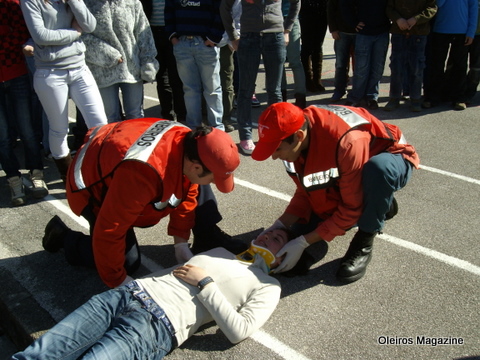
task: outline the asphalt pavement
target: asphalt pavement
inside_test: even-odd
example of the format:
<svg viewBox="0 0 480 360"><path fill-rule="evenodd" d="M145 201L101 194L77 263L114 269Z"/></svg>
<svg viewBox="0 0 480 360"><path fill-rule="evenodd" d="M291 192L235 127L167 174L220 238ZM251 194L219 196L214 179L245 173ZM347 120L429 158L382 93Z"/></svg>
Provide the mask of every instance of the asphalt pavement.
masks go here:
<svg viewBox="0 0 480 360"><path fill-rule="evenodd" d="M415 146L421 158L422 169L415 171L409 184L396 195L399 205L399 214L390 221L374 243L373 259L364 278L348 286L335 280L335 272L353 234L353 230L329 243L317 244L308 249L318 259L307 275L294 278L278 277L282 285L282 298L274 314L261 330L240 344L232 346L214 324L206 327L165 359L436 359L480 359L480 219L479 215L480 191L480 94L473 104L464 111L455 111L447 104L418 113L409 112L407 102L394 112L385 112L381 108L371 112L380 119L400 126L409 142ZM42 200L28 199L28 206L10 208L10 196L4 172L0 170L0 280L0 326L9 337L0 336L0 360L13 353L12 342L21 349L95 294L106 290L95 271L69 266L61 253L51 254L42 250L41 241L46 223L57 213L73 229L86 231L85 222L69 211L62 184L53 162L46 160L45 176L51 194ZM242 154L240 167L236 172L236 189L230 194L216 193L223 219L219 226L228 233L249 242L262 228L270 225L282 212L294 190L293 182L288 178L281 163L270 159L260 163ZM136 231L143 256L143 265L137 276L142 276L159 267L168 267L175 264L172 239L166 235L166 221L162 220L157 226ZM327 91L321 94L308 94L308 104L327 104L333 90L334 64L333 41L327 37L324 47L325 52L323 76ZM160 117L160 110L154 84L145 85L145 116ZM257 80L257 95L263 106L253 109L254 122L266 107L263 67ZM388 59L381 89L380 106L388 101ZM289 101L293 101L293 75L288 69ZM230 133L238 144L238 131ZM22 150L19 144L16 150L21 157Z"/></svg>

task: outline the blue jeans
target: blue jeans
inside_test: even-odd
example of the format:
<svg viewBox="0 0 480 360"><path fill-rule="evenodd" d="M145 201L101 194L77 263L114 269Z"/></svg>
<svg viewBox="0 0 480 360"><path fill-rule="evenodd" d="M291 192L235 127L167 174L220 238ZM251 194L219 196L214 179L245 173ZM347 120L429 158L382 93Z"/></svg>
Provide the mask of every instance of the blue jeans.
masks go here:
<svg viewBox="0 0 480 360"><path fill-rule="evenodd" d="M136 83L117 83L110 86L99 89L103 102L105 108L105 112L109 123L121 121L119 90L122 92L122 99L123 109L126 119L135 119L144 117L143 104L144 95L143 90L143 80Z"/></svg>
<svg viewBox="0 0 480 360"><path fill-rule="evenodd" d="M378 100L379 90L379 83L383 75L389 42L389 33L384 33L377 35L367 35L357 34L355 42L355 61L352 90L350 92L347 99L352 102L357 103L364 98L371 100Z"/></svg>
<svg viewBox="0 0 480 360"><path fill-rule="evenodd" d="M210 126L224 130L224 126L222 122L223 113L222 92L220 76L219 48L206 46L202 37L198 36L191 38L185 36L181 36L178 43L172 47L177 63L178 74L183 83L184 96L187 114L186 119L187 125L192 129L202 124L202 88L207 110L207 117Z"/></svg>
<svg viewBox="0 0 480 360"><path fill-rule="evenodd" d="M402 91L405 87L405 80L408 85L409 94L412 100L420 100L423 81L423 71L425 67L425 48L427 39L427 35L411 35L407 37L401 34L391 34L391 41L392 47L390 61L391 74L390 83L390 98L394 98L398 99L402 96ZM404 79L407 75L408 79Z"/></svg>
<svg viewBox="0 0 480 360"><path fill-rule="evenodd" d="M400 154L393 154L386 152L374 156L365 164L362 173L362 184L364 196L364 208L361 216L358 222L359 229L371 233L379 232L383 229L385 221L385 215L389 210L393 200L394 192L399 190L405 186L411 177L413 165Z"/></svg>
<svg viewBox="0 0 480 360"><path fill-rule="evenodd" d="M265 82L269 105L275 103L282 101L281 86L281 81L286 55L286 49L283 33L242 33L240 39L237 56L238 56L239 72L239 88L237 98L237 118L240 140L247 140L252 138L251 100L252 95L255 91L255 85L261 57L263 58L265 73Z"/></svg>
<svg viewBox="0 0 480 360"><path fill-rule="evenodd" d="M350 59L351 53L355 46L356 34L352 34L340 32L340 39L334 41L334 50L336 59L335 64L334 92L332 96L334 98L340 98L345 95L348 84L348 77L350 66Z"/></svg>
<svg viewBox="0 0 480 360"><path fill-rule="evenodd" d="M56 359L71 360L81 358L85 360L101 359L106 360L157 359L161 359L173 348L173 339L164 324L143 308L141 303L136 299L126 287L122 286L94 296L87 302L65 318L21 353L14 355L11 359L20 360L26 359L37 360L52 360Z"/></svg>
<svg viewBox="0 0 480 360"><path fill-rule="evenodd" d="M38 140L42 143L45 154L50 152L48 136L49 131L49 127L47 115L46 115L38 96L33 88L33 76L36 70L35 67L34 56L25 56L26 61L29 75L29 79L31 83L32 109L32 119L34 131Z"/></svg>
<svg viewBox="0 0 480 360"><path fill-rule="evenodd" d="M11 138L9 129L15 128L18 135L22 141L25 151L25 166L29 171L36 169L43 170L43 165L40 144L36 136L32 125L31 112L31 92L29 79L27 74L26 74L4 82L0 83L0 161L7 178L15 176L20 176L20 165L11 145L17 140ZM8 109L12 109L13 113L9 113Z"/></svg>
<svg viewBox="0 0 480 360"><path fill-rule="evenodd" d="M405 160L401 154L393 154L386 152L372 157L364 166L362 173L362 180L364 200L364 208L361 216L357 223L359 229L371 233L377 233L383 229L385 222L385 215L389 210L393 200L394 192L399 190L405 186L411 177L413 165L409 161ZM298 236L303 235L315 230L323 220L313 212L307 223L297 223L292 226L292 231Z"/></svg>
<svg viewBox="0 0 480 360"><path fill-rule="evenodd" d="M286 60L289 64L289 66L292 70L294 81L294 88L295 94L306 94L306 85L305 74L303 66L300 55L301 53L301 34L300 23L298 17L294 22L292 29L289 34L289 42L286 48ZM286 89L287 82L286 77L285 70L282 76L282 89Z"/></svg>

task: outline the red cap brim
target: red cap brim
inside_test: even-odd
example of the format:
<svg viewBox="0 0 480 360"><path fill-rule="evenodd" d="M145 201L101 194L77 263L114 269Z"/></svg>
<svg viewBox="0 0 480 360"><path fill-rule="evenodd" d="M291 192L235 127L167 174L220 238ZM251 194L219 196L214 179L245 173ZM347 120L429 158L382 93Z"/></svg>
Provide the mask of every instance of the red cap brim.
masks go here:
<svg viewBox="0 0 480 360"><path fill-rule="evenodd" d="M255 148L252 153L251 156L254 160L259 161L263 161L270 157L277 149L280 145L282 141L272 142L264 142L260 139L255 146Z"/></svg>
<svg viewBox="0 0 480 360"><path fill-rule="evenodd" d="M224 193L228 193L234 190L234 177L232 173L231 175L224 177L222 177L214 176L214 181L215 185L220 192Z"/></svg>

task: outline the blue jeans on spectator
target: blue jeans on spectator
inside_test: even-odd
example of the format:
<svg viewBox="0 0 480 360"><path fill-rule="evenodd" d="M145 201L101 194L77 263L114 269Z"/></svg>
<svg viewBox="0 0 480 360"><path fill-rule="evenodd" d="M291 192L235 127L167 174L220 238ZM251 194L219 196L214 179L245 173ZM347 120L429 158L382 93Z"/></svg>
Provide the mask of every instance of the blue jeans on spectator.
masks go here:
<svg viewBox="0 0 480 360"><path fill-rule="evenodd" d="M237 54L239 67L239 88L237 98L237 121L239 129L240 140L247 140L252 139L251 103L252 95L255 91L255 85L261 57L263 58L265 73L265 82L268 100L269 105L282 101L281 86L281 81L286 55L286 49L283 33L241 33L239 45Z"/></svg>
<svg viewBox="0 0 480 360"><path fill-rule="evenodd" d="M350 58L355 46L356 34L352 34L341 32L339 31L340 39L334 41L334 50L336 59L335 64L334 92L332 96L333 99L340 99L345 95L348 84L348 77L350 66Z"/></svg>
<svg viewBox="0 0 480 360"><path fill-rule="evenodd" d="M33 87L33 76L36 70L33 56L25 56L26 61L29 75L29 79L31 83L32 111L32 119L34 131L38 140L39 140L43 147L45 154L50 153L49 142L48 138L49 128L48 120L47 116L44 111L41 103Z"/></svg>
<svg viewBox="0 0 480 360"><path fill-rule="evenodd" d="M384 33L377 35L367 35L357 34L355 42L355 61L352 90L348 94L348 101L357 104L364 98L377 101L379 93L379 83L383 75L386 58L389 42L389 33Z"/></svg>
<svg viewBox="0 0 480 360"><path fill-rule="evenodd" d="M173 339L164 324L143 308L141 303L128 290L125 285L94 296L87 302L61 321L24 351L13 356L12 359L19 360L27 360L58 359L71 360L79 358L86 360L96 359L115 360L147 359L161 359L172 350ZM41 357L36 356L41 353Z"/></svg>
<svg viewBox="0 0 480 360"><path fill-rule="evenodd" d="M289 42L286 48L286 60L288 62L293 74L294 86L294 90L295 94L299 94L306 95L306 85L305 74L303 66L300 55L301 53L301 34L300 23L298 17L294 22L292 29L289 34ZM282 89L286 91L287 80L285 71L283 71L282 80Z"/></svg>
<svg viewBox="0 0 480 360"><path fill-rule="evenodd" d="M122 102L124 114L126 119L135 119L144 117L143 102L144 96L143 81L139 81L135 83L117 83L110 86L99 89L103 102L105 108L105 112L109 123L121 121L122 117L121 111L119 90L121 90L122 96Z"/></svg>
<svg viewBox="0 0 480 360"><path fill-rule="evenodd" d="M185 36L181 36L178 43L173 46L173 50L177 63L178 73L183 84L184 96L187 114L186 119L187 125L192 129L202 124L202 89L207 109L207 117L210 126L224 130L224 126L222 122L223 113L222 92L220 76L219 48L206 46L202 37L198 36L191 37Z"/></svg>
<svg viewBox="0 0 480 360"><path fill-rule="evenodd" d="M405 160L401 154L393 154L386 152L374 156L365 164L362 173L362 180L364 200L364 209L360 218L357 224L359 229L366 232L373 233L377 233L383 229L385 222L385 215L389 210L393 200L394 192L399 190L405 186L411 177L413 165L409 161ZM323 220L313 213L307 223L297 223L292 226L292 231L298 236L303 235L315 230Z"/></svg>
<svg viewBox="0 0 480 360"><path fill-rule="evenodd" d="M13 150L12 145L16 140L11 138L9 128L15 128L17 134L22 141L25 151L25 168L31 171L35 169L43 170L43 166L40 143L35 135L32 124L31 115L31 94L29 78L26 74L1 83L0 84L0 161L7 178L21 175L19 162ZM7 108L11 108L13 117L9 115Z"/></svg>
<svg viewBox="0 0 480 360"><path fill-rule="evenodd" d="M420 100L421 96L423 80L423 71L425 67L425 48L427 39L427 35L413 35L407 36L400 34L392 34L391 39L392 47L390 61L391 74L390 83L390 98L400 99L405 86L404 77L409 76L407 80L410 98L413 100Z"/></svg>

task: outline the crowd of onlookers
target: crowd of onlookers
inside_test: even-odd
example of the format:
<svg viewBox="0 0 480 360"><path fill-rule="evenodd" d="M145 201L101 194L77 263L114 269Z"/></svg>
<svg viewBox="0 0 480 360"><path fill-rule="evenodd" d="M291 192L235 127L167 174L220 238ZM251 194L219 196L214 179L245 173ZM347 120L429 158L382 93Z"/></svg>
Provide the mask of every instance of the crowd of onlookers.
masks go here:
<svg viewBox="0 0 480 360"><path fill-rule="evenodd" d="M42 198L49 193L43 178L42 147L53 159L63 180L72 159L68 143L68 98L72 99L77 107L76 148L80 145L88 128L116 121L143 117L143 83L156 81L162 119L178 120L193 129L205 120L210 125L229 132L234 130L231 120L232 111L236 107L236 120L240 138L240 150L247 155L253 153L251 107L260 105L255 95L257 72L263 59L268 104L288 100L285 65L292 69L295 104L301 108L306 107L307 94L326 91L322 80L323 44L328 28L334 40L335 62L334 90L330 101L338 104L345 96L344 105L378 109L379 84L384 72L388 50L391 43L389 100L383 110L392 111L399 107L401 98L409 97L411 111L418 112L450 101L455 110L464 110L474 97L480 80L480 32L478 0L289 0L277 1L205 0L125 0L113 2L93 0L74 1L58 0L7 0L0 3L0 79L2 86L0 93L0 161L10 187L13 206L26 204L26 196L19 162L11 147L19 137L25 149L25 167L28 171L34 198Z"/></svg>

